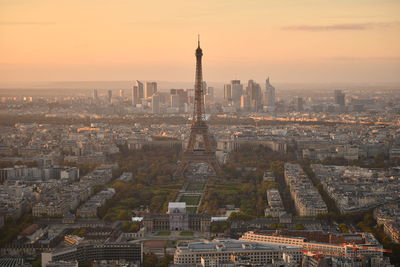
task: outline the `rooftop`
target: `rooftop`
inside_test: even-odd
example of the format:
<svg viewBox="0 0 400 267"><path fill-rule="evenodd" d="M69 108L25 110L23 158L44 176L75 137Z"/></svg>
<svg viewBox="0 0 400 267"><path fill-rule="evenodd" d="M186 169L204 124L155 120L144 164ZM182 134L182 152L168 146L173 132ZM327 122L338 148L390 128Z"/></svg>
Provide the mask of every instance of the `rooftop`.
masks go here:
<svg viewBox="0 0 400 267"><path fill-rule="evenodd" d="M225 240L214 240L210 242L207 241L203 242L196 242L179 244L177 249L182 251L199 252L203 252L224 251L235 251L258 250L271 250L294 249L300 249L297 247L284 245L270 244L251 242L236 240L227 239Z"/></svg>
<svg viewBox="0 0 400 267"><path fill-rule="evenodd" d="M181 209L182 208L186 208L186 203L184 202L169 202L168 209L172 209L177 208Z"/></svg>

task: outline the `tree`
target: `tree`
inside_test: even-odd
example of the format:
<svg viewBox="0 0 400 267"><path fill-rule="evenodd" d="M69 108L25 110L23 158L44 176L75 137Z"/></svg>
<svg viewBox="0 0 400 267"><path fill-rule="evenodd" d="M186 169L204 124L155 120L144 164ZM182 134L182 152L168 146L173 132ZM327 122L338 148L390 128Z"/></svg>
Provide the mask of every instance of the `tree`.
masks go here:
<svg viewBox="0 0 400 267"><path fill-rule="evenodd" d="M131 225L129 221L124 221L126 222L123 222L121 226L121 230L124 232L129 232Z"/></svg>
<svg viewBox="0 0 400 267"><path fill-rule="evenodd" d="M41 256L37 257L34 261L32 261L31 265L32 263L32 267L41 267L42 263L41 265Z"/></svg>
<svg viewBox="0 0 400 267"><path fill-rule="evenodd" d="M139 201L136 199L131 197L129 198L128 198L121 200L120 204L130 209L132 209L137 206Z"/></svg>
<svg viewBox="0 0 400 267"><path fill-rule="evenodd" d="M270 163L270 171L276 176L283 176L284 172L284 162L280 161L274 161Z"/></svg>
<svg viewBox="0 0 400 267"><path fill-rule="evenodd" d="M153 253L149 253L144 255L143 266L146 267L153 267L157 265L158 261L157 256Z"/></svg>
<svg viewBox="0 0 400 267"><path fill-rule="evenodd" d="M272 229L280 229L284 228L283 224L279 223L272 223L271 226Z"/></svg>
<svg viewBox="0 0 400 267"><path fill-rule="evenodd" d="M228 219L228 221L247 221L255 218L254 216L246 214L239 212L232 212Z"/></svg>
<svg viewBox="0 0 400 267"><path fill-rule="evenodd" d="M121 220L129 220L131 216L129 215L128 211L124 209L120 209L118 212L118 219Z"/></svg>
<svg viewBox="0 0 400 267"><path fill-rule="evenodd" d="M117 181L115 182L111 185L114 189L115 188L116 191L121 192L119 191L124 191L126 188L126 183L121 181Z"/></svg>
<svg viewBox="0 0 400 267"><path fill-rule="evenodd" d="M156 266L157 267L168 267L169 265L173 260L173 256L171 255L166 254L160 261Z"/></svg>
<svg viewBox="0 0 400 267"><path fill-rule="evenodd" d="M298 230L305 230L305 229L304 225L300 222L297 222L295 225L295 229Z"/></svg>
<svg viewBox="0 0 400 267"><path fill-rule="evenodd" d="M221 221L223 222L213 222L211 225L211 232L214 233L223 233L227 230L228 230L230 226L229 222L225 221Z"/></svg>
<svg viewBox="0 0 400 267"><path fill-rule="evenodd" d="M140 229L140 223L136 222L135 222L131 224L130 229L131 232L138 232Z"/></svg>
<svg viewBox="0 0 400 267"><path fill-rule="evenodd" d="M341 223L341 225L340 223L338 227L339 229L342 233L349 233L349 231L347 225L343 223Z"/></svg>

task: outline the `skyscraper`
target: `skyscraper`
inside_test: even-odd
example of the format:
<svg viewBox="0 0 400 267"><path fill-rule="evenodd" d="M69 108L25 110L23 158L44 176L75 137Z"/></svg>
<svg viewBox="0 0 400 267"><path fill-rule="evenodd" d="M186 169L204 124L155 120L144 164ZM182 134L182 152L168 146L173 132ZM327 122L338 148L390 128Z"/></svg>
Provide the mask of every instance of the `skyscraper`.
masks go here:
<svg viewBox="0 0 400 267"><path fill-rule="evenodd" d="M204 80L202 83L202 86L203 94L206 94L207 88L207 84Z"/></svg>
<svg viewBox="0 0 400 267"><path fill-rule="evenodd" d="M249 110L250 106L250 98L247 94L243 94L241 97L240 106L241 109L246 111Z"/></svg>
<svg viewBox="0 0 400 267"><path fill-rule="evenodd" d="M297 111L302 112L304 109L304 102L302 97L297 97L296 102L296 107Z"/></svg>
<svg viewBox="0 0 400 267"><path fill-rule="evenodd" d="M207 87L207 89L205 91L204 98L204 102L206 106L206 107L210 107L210 105L212 105L214 101L214 88L212 87Z"/></svg>
<svg viewBox="0 0 400 267"><path fill-rule="evenodd" d="M248 80L248 85L246 89L246 94L249 96L250 100L250 105L253 110L256 111L261 107L261 89L259 85L260 84L258 84L252 80Z"/></svg>
<svg viewBox="0 0 400 267"><path fill-rule="evenodd" d="M224 87L224 99L228 101L229 102L233 101L232 100L232 86L229 84L225 84Z"/></svg>
<svg viewBox="0 0 400 267"><path fill-rule="evenodd" d="M186 91L183 89L171 89L170 92L170 107L177 108L179 108L182 112L184 109L184 105L188 103L188 91Z"/></svg>
<svg viewBox="0 0 400 267"><path fill-rule="evenodd" d="M93 100L96 101L97 101L98 97L98 93L97 89L93 89Z"/></svg>
<svg viewBox="0 0 400 267"><path fill-rule="evenodd" d="M264 104L270 107L276 106L275 105L275 97L276 97L275 93L275 89L270 83L270 81L269 76L266 80L266 88L265 95Z"/></svg>
<svg viewBox="0 0 400 267"><path fill-rule="evenodd" d="M152 100L151 105L152 113L160 113L160 96L157 92L156 94L153 94L151 98Z"/></svg>
<svg viewBox="0 0 400 267"><path fill-rule="evenodd" d="M143 98L143 83L137 80L135 84L132 89L132 105L135 106L140 103L142 98Z"/></svg>
<svg viewBox="0 0 400 267"><path fill-rule="evenodd" d="M139 103L139 91L138 86L134 85L132 88L132 105L135 106Z"/></svg>
<svg viewBox="0 0 400 267"><path fill-rule="evenodd" d="M170 107L175 108L179 108L181 105L180 100L180 96L177 94L171 94L170 97Z"/></svg>
<svg viewBox="0 0 400 267"><path fill-rule="evenodd" d="M240 80L232 80L231 83L231 91L232 99L235 105L239 106L240 104L240 99L243 93L243 86L240 82Z"/></svg>
<svg viewBox="0 0 400 267"><path fill-rule="evenodd" d="M335 99L335 104L336 104L342 107L345 106L345 93L344 93L340 90L336 90L334 91Z"/></svg>
<svg viewBox="0 0 400 267"><path fill-rule="evenodd" d="M137 80L136 83L137 88L138 86L138 95L139 99L144 98L144 88L143 83Z"/></svg>
<svg viewBox="0 0 400 267"><path fill-rule="evenodd" d="M112 90L108 90L108 102L111 103L112 103Z"/></svg>
<svg viewBox="0 0 400 267"><path fill-rule="evenodd" d="M157 83L155 82L146 82L146 84L144 92L144 98L149 98L153 96L157 91Z"/></svg>
<svg viewBox="0 0 400 267"><path fill-rule="evenodd" d="M194 104L195 90L196 89L190 89L192 88L186 90L187 94L187 100L189 105L193 105Z"/></svg>

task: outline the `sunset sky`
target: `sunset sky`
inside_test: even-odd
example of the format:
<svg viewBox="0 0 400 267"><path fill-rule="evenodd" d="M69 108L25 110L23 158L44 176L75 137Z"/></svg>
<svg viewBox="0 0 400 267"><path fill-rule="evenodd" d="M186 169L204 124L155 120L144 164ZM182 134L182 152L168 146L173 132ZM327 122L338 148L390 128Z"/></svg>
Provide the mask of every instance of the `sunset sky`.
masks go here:
<svg viewBox="0 0 400 267"><path fill-rule="evenodd" d="M400 82L400 0L203 0L199 1L183 0L140 1L136 0L0 0L0 83L39 81L97 81L136 80L193 81L194 75L195 53L197 34L201 34L201 40L204 53L204 79L210 81L224 82L234 79L249 79L262 80L269 75L274 81L287 82Z"/></svg>

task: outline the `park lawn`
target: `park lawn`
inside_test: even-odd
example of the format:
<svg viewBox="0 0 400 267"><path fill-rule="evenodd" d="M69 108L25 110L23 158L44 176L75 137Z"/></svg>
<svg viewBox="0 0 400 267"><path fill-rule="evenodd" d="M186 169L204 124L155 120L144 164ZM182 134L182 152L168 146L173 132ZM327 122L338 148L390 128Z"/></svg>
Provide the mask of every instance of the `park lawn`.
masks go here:
<svg viewBox="0 0 400 267"><path fill-rule="evenodd" d="M233 195L237 194L242 190L242 186L247 183L239 183L235 182L231 183L218 182L209 185L208 188L209 191L217 192L220 195Z"/></svg>
<svg viewBox="0 0 400 267"><path fill-rule="evenodd" d="M172 233L169 231L161 231L157 233L157 236L168 236Z"/></svg>
<svg viewBox="0 0 400 267"><path fill-rule="evenodd" d="M201 197L200 195L192 196L184 195L180 197L180 202L185 202L187 206L188 205L197 205L199 202Z"/></svg>
<svg viewBox="0 0 400 267"><path fill-rule="evenodd" d="M240 191L242 186L243 186L244 182L243 183L237 182L226 183L222 182L216 182L212 184L211 183L210 187L216 190L236 191Z"/></svg>
<svg viewBox="0 0 400 267"><path fill-rule="evenodd" d="M205 185L205 183L197 182L192 182L188 185L187 190L190 191L200 191L204 189Z"/></svg>
<svg viewBox="0 0 400 267"><path fill-rule="evenodd" d="M182 231L181 233L180 231L180 236L193 236L193 232L189 231Z"/></svg>
<svg viewBox="0 0 400 267"><path fill-rule="evenodd" d="M186 211L191 214L195 214L197 210L197 208L195 207L188 207L187 206Z"/></svg>
<svg viewBox="0 0 400 267"><path fill-rule="evenodd" d="M171 192L177 191L181 188L179 187L162 187L150 186L149 188L152 193L155 194L167 194Z"/></svg>

